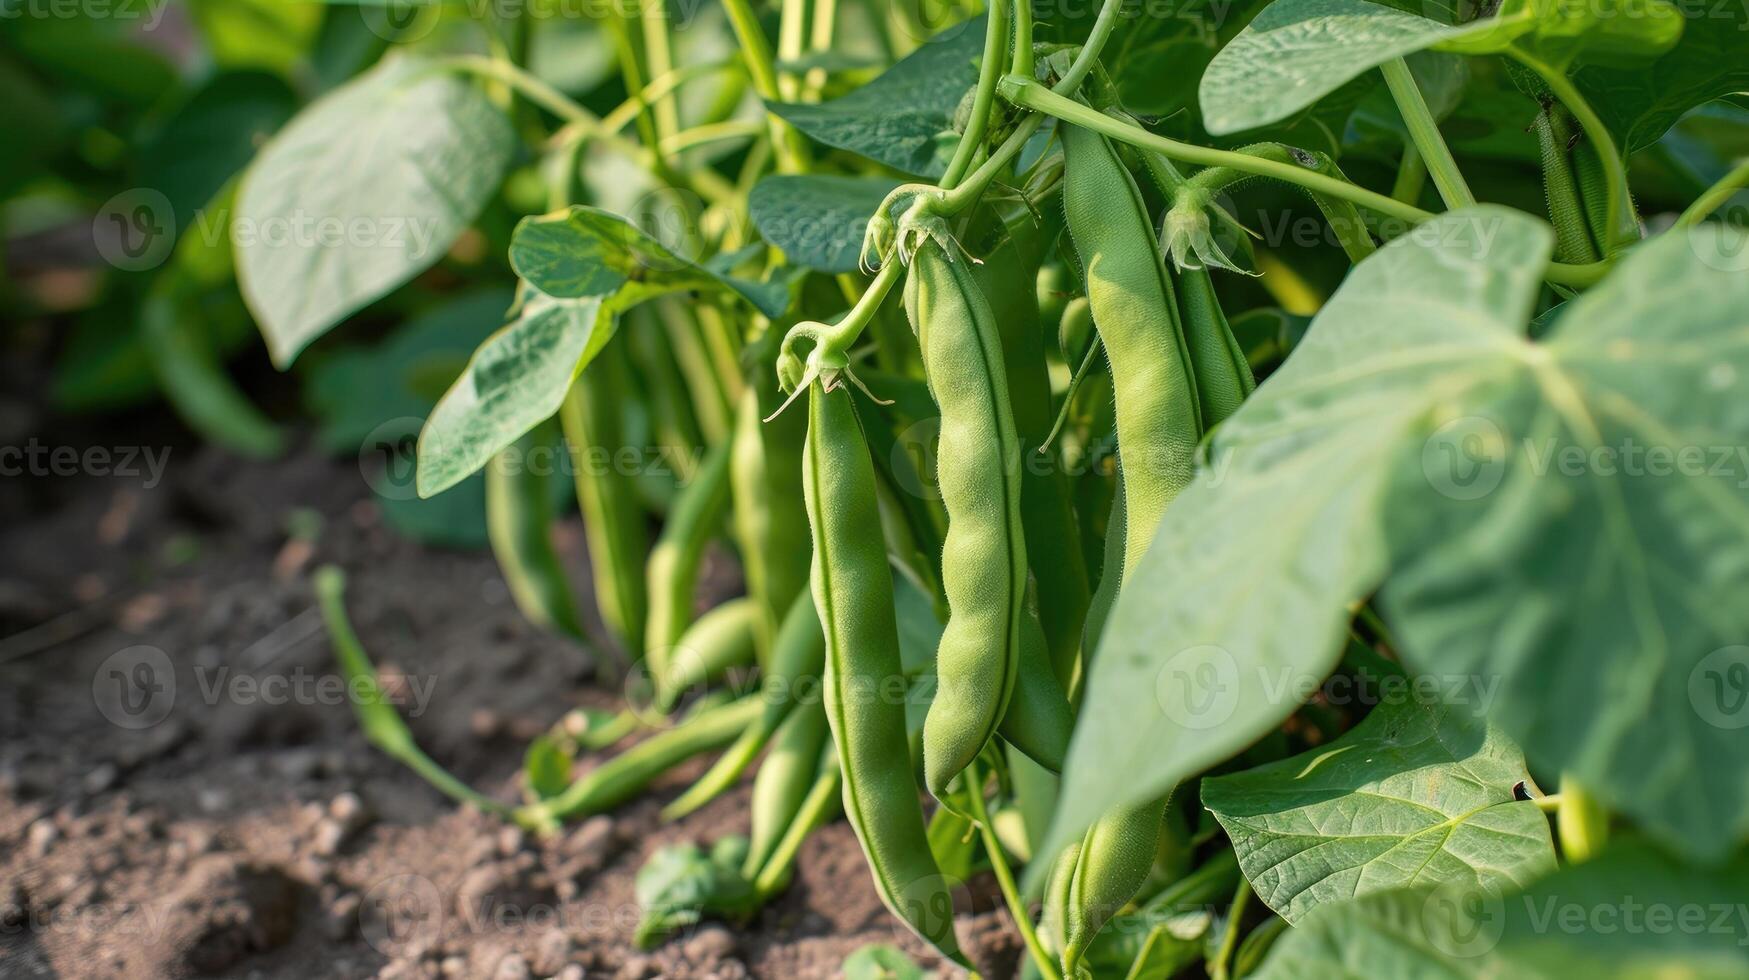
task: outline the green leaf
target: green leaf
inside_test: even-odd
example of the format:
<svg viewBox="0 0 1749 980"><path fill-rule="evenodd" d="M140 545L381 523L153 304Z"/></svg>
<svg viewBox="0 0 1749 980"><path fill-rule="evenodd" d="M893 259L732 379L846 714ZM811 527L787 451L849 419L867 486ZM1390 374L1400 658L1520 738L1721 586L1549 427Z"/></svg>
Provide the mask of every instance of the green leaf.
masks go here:
<svg viewBox="0 0 1749 980"><path fill-rule="evenodd" d="M1396 569L1384 593L1384 608L1414 668L1500 680L1491 714L1541 771L1571 773L1613 809L1634 817L1684 855L1716 860L1749 834L1749 683L1749 605L1742 602L1749 576L1749 386L1749 277L1744 277L1740 233L1710 225L1641 244L1605 282L1565 306L1544 344L1519 343L1469 380L1469 390L1425 417L1401 467L1388 522Z"/></svg>
<svg viewBox="0 0 1749 980"><path fill-rule="evenodd" d="M474 353L462 374L439 401L420 433L416 487L421 498L435 496L477 471L497 452L546 419L556 413L588 350L598 350L611 333L614 313L611 303L600 297L564 300L531 291L527 294L516 319L484 341Z"/></svg>
<svg viewBox="0 0 1749 980"><path fill-rule="evenodd" d="M1547 817L1531 801L1514 801L1513 785L1528 778L1520 750L1465 710L1403 696L1386 700L1343 737L1293 758L1202 782L1202 802L1222 824L1258 897L1293 924L1320 905L1393 889L1451 883L1500 889L1523 885L1555 868Z"/></svg>
<svg viewBox="0 0 1749 980"><path fill-rule="evenodd" d="M1642 844L1627 841L1582 864L1570 866L1520 892L1399 890L1321 907L1278 941L1254 980L1391 977L1395 980L1558 980L1571 977L1623 980L1674 978L1717 980L1749 977L1749 960L1743 953L1749 930L1742 916L1742 896L1749 891L1749 862L1741 858L1714 873L1683 868Z"/></svg>
<svg viewBox="0 0 1749 980"><path fill-rule="evenodd" d="M746 852L746 838L724 838L708 853L690 842L666 846L656 851L639 871L634 885L637 901L644 911L633 938L640 948L650 948L675 929L698 922L707 914L741 920L756 908L759 900L752 884L740 874L739 865Z"/></svg>
<svg viewBox="0 0 1749 980"><path fill-rule="evenodd" d="M1622 144L1625 153L1654 144L1687 110L1732 93L1749 89L1749 6L1739 3L1679 6L1688 13L1681 37L1674 48L1649 65L1624 70L1597 66L1582 67L1574 76L1574 83Z"/></svg>
<svg viewBox="0 0 1749 980"><path fill-rule="evenodd" d="M515 230L509 256L515 272L540 292L559 300L612 296L634 283L639 301L667 292L695 289L727 289L745 298L768 317L779 317L787 310L789 296L786 282L757 283L727 275L711 263L700 264L682 256L623 217L598 207L575 206L562 213L522 219ZM612 334L606 334L587 353L591 357Z"/></svg>
<svg viewBox="0 0 1749 980"><path fill-rule="evenodd" d="M382 427L399 419L407 425L393 434L413 438L439 396L460 373L474 349L502 323L515 295L507 288L492 285L450 297L402 324L381 343L369 346L352 346L327 353L309 376L305 388L305 401L318 423L316 439L324 450L339 453L355 451L372 436L383 437Z"/></svg>
<svg viewBox="0 0 1749 980"><path fill-rule="evenodd" d="M1251 129L1287 118L1383 62L1444 43L1506 40L1529 24L1508 25L1492 19L1455 27L1366 0L1276 0L1215 56L1202 78L1199 90L1204 126L1211 134L1220 135Z"/></svg>
<svg viewBox="0 0 1749 980"><path fill-rule="evenodd" d="M1121 591L1090 674L1087 702L1101 708L1083 715L1071 745L1059 807L1043 854L1055 854L1108 808L1160 796L1180 782L1235 754L1281 723L1336 664L1348 630L1348 604L1373 591L1387 568L1381 514L1387 483L1416 414L1465 389L1475 372L1517 349L1553 239L1543 223L1505 208L1481 207L1450 213L1389 244L1356 267L1285 363L1215 434L1211 461L1168 509L1149 550Z"/></svg>
<svg viewBox="0 0 1749 980"><path fill-rule="evenodd" d="M560 742L547 735L542 735L531 741L525 753L523 768L528 790L536 800L550 799L561 794L569 787L571 779L572 755Z"/></svg>
<svg viewBox="0 0 1749 980"><path fill-rule="evenodd" d="M925 975L922 969L901 950L889 944L869 944L859 948L846 957L841 967L844 980L924 980Z"/></svg>
<svg viewBox="0 0 1749 980"><path fill-rule="evenodd" d="M297 111L298 98L282 78L256 70L217 73L188 97L162 125L154 129L139 145L139 176L142 184L161 191L170 202L178 224L186 231L194 226L194 209L205 207L254 156L258 147Z"/></svg>
<svg viewBox="0 0 1749 980"><path fill-rule="evenodd" d="M783 251L790 262L828 273L856 272L866 222L898 182L890 179L825 175L772 175L760 181L751 192L749 203L750 218L766 240Z"/></svg>
<svg viewBox="0 0 1749 980"><path fill-rule="evenodd" d="M944 173L957 141L951 129L954 114L966 91L977 83L976 62L983 48L984 19L981 15L940 32L874 80L847 95L819 104L767 102L768 108L819 143L849 151L913 175L936 179Z"/></svg>
<svg viewBox="0 0 1749 980"><path fill-rule="evenodd" d="M314 3L286 3L281 0L189 0L189 9L206 42L206 48L215 62L224 68L263 68L287 74L300 62L317 36L323 17L322 5Z"/></svg>
<svg viewBox="0 0 1749 980"><path fill-rule="evenodd" d="M288 365L302 349L341 320L437 262L497 189L514 147L514 135L506 117L478 88L417 58L393 57L309 107L266 146L244 177L233 234L240 284L277 364Z"/></svg>

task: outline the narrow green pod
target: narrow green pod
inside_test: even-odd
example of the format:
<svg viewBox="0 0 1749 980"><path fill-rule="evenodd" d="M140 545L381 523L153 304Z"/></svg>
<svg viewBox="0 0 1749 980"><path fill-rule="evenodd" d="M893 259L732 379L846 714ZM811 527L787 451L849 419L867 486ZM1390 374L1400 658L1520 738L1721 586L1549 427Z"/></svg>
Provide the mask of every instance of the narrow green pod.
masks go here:
<svg viewBox="0 0 1749 980"><path fill-rule="evenodd" d="M657 709L665 713L671 710L686 691L712 682L734 668L753 665L755 658L755 636L758 613L756 604L745 598L736 598L723 603L707 611L688 627L670 652L664 674L657 675Z"/></svg>
<svg viewBox="0 0 1749 980"><path fill-rule="evenodd" d="M620 408L629 395L624 342L616 338L602 349L584 374L569 389L558 416L572 456L575 488L583 520L592 574L592 584L602 621L630 657L642 655L647 599L644 567L649 535L632 473L621 464L621 450L631 445Z"/></svg>
<svg viewBox="0 0 1749 980"><path fill-rule="evenodd" d="M900 658L892 576L883 542L869 532L880 525L874 473L865 438L842 378L814 381L809 396L809 424L805 453L804 486L813 539L812 587L825 638L825 705L843 777L843 807L861 843L879 893L887 907L944 954L960 962L949 883L934 862L928 843L918 792L909 766L894 763L908 757L904 696L906 685Z"/></svg>
<svg viewBox="0 0 1749 980"><path fill-rule="evenodd" d="M1065 152L1064 198L1069 229L1082 263L1095 326L1106 349L1115 391L1118 442L1127 513L1124 567L1131 568L1148 546L1163 509L1193 478L1201 415L1174 291L1155 241L1152 225L1138 187L1103 135L1067 124L1060 128Z"/></svg>
<svg viewBox="0 0 1749 980"><path fill-rule="evenodd" d="M662 811L665 819L675 819L698 808L735 784L747 767L801 703L817 704L824 657L824 639L811 594L805 591L795 597L781 627L760 684L764 707L760 717L688 791Z"/></svg>
<svg viewBox="0 0 1749 980"><path fill-rule="evenodd" d="M749 594L762 605L760 644L762 662L769 659L779 628L796 597L807 592L809 532L801 488L801 446L805 437L806 415L798 411L778 413L770 422L762 421L781 408L783 395L777 388L775 372L768 359L753 366L750 380L737 405L731 465L734 522Z"/></svg>
<svg viewBox="0 0 1749 980"><path fill-rule="evenodd" d="M547 443L544 425L523 436L492 459L485 470L485 498L488 539L514 602L526 618L536 625L582 641L584 636L571 587L549 537L554 516L548 475L532 466L529 450Z"/></svg>
<svg viewBox="0 0 1749 980"><path fill-rule="evenodd" d="M1178 273L1185 337L1189 347L1205 432L1230 417L1256 388L1255 377L1221 307L1208 268L1183 269Z"/></svg>
<svg viewBox="0 0 1749 980"><path fill-rule="evenodd" d="M692 480L680 489L654 548L650 552L645 572L649 598L644 651L650 676L659 680L668 674L670 654L691 622L695 588L704 549L719 530L729 505L729 442L712 447Z"/></svg>
<svg viewBox="0 0 1749 980"><path fill-rule="evenodd" d="M828 747L830 732L823 703L816 701L802 706L786 719L778 730L755 778L749 807L751 843L742 873L750 880L756 878L786 833L818 777L822 750Z"/></svg>
<svg viewBox="0 0 1749 980"><path fill-rule="evenodd" d="M1026 743L1016 745L1045 765L1059 769L1069 730L1067 700L1056 688L1057 712L1044 680L1056 680L1043 649L1043 635L1026 605L1027 568L1025 535L1021 519L1021 450L1008 393L1000 336L989 305L966 262L954 262L938 245L929 241L913 256L905 292L906 308L919 339L930 389L941 411L936 480L949 518L941 569L950 612L936 658L938 686L925 723L923 740L926 782L932 793L943 797L951 780L976 758L1003 721L1022 671L1022 647L1030 643L1033 663L1046 677L1029 672L1025 698L1012 728Z"/></svg>

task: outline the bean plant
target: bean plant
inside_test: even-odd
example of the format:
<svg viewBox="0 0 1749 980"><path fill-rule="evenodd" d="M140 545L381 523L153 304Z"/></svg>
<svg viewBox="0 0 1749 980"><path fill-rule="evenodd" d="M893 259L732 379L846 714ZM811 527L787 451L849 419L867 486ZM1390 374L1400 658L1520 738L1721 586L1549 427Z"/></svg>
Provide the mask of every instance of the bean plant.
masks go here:
<svg viewBox="0 0 1749 980"><path fill-rule="evenodd" d="M379 692L358 710L368 738L449 794L538 833L619 806L683 761L718 753L664 814L683 817L752 777L745 836L662 850L638 878L645 944L706 916L744 923L789 884L805 837L842 813L856 833L875 889L923 958L948 971L988 969L992 951L969 943L967 879L992 875L1034 977L1749 977L1749 449L1749 288L1740 189L1749 184L1749 22L1741 6L1641 0L1467 4L1308 0L892 5L865 0L726 0L694 9L640 0L588 12L416 6L378 62L303 108L259 150L235 189L235 276L277 364L487 241L516 280L417 434L416 492L439 498L482 471L489 538L518 607L538 626L616 651L627 680L623 711L572 712L530 746L517 804L469 788L425 754ZM241 235L303 214L419 229L404 245ZM591 589L568 583L549 534L570 484L585 522ZM343 669L373 693L374 671L346 619L339 571L316 580ZM746 595L700 610L701 567L718 541L740 560ZM894 948L852 957L853 976L915 973ZM543 445L571 461L561 480L526 463Z"/></svg>

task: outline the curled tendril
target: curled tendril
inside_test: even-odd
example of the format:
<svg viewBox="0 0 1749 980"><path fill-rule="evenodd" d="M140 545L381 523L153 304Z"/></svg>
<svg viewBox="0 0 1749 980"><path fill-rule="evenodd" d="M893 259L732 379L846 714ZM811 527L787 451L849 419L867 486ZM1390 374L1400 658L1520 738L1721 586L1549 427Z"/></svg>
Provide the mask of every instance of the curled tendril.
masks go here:
<svg viewBox="0 0 1749 980"><path fill-rule="evenodd" d="M1217 210L1224 223L1249 234L1254 234L1218 208L1206 191L1187 189L1179 193L1162 221L1161 249L1171 256L1174 265L1178 270L1212 268L1220 268L1246 275L1258 275L1236 263L1213 237L1209 216L1210 209Z"/></svg>

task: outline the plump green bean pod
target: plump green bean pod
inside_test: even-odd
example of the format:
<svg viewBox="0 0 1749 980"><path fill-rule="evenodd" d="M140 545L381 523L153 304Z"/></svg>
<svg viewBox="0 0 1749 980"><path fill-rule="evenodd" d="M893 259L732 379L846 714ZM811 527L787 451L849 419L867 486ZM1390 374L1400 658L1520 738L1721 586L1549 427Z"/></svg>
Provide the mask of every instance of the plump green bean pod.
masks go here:
<svg viewBox="0 0 1749 980"><path fill-rule="evenodd" d="M898 763L908 757L904 690L891 571L883 542L871 532L881 526L874 473L865 438L843 379L834 376L811 384L803 482L813 539L812 587L825 638L825 706L843 776L843 807L861 843L879 893L887 907L944 954L961 962L954 930L952 894L929 849L919 797L910 766Z"/></svg>
<svg viewBox="0 0 1749 980"><path fill-rule="evenodd" d="M822 750L827 747L830 734L823 703L816 701L802 706L790 714L778 730L755 778L749 807L750 846L742 871L749 880L756 878L789 828L818 777Z"/></svg>
<svg viewBox="0 0 1749 980"><path fill-rule="evenodd" d="M1025 535L1021 517L1022 454L1009 399L999 329L967 262L953 260L932 240L914 254L906 284L905 302L924 357L926 377L942 415L936 479L949 520L943 547L943 582L950 613L936 655L938 686L925 723L923 745L927 786L940 798L952 780L979 755L1015 703L1016 716L1010 726L1019 747L1049 767L1060 768L1072 720L1059 684L1053 698L1047 688L1055 684L1041 630L1026 604L1027 570Z"/></svg>
<svg viewBox="0 0 1749 980"><path fill-rule="evenodd" d="M514 602L525 617L538 626L582 641L583 632L571 586L553 547L550 535L554 514L548 476L530 465L528 450L546 441L545 426L525 435L497 455L486 468L485 483L486 516L489 541Z"/></svg>
<svg viewBox="0 0 1749 980"><path fill-rule="evenodd" d="M704 776L663 811L664 819L675 819L695 810L732 786L799 705L817 704L824 657L824 640L811 593L805 591L795 597L779 631L767 666L762 673L761 690L765 708L761 715Z"/></svg>
<svg viewBox="0 0 1749 980"><path fill-rule="evenodd" d="M1067 124L1060 128L1065 152L1064 200L1069 229L1084 267L1084 278L1095 324L1107 352L1115 393L1120 470L1127 508L1125 566L1131 569L1146 549L1164 508L1193 477L1201 414L1174 290L1156 245L1152 224L1136 183L1103 135Z"/></svg>
<svg viewBox="0 0 1749 980"><path fill-rule="evenodd" d="M646 667L659 686L667 675L672 651L691 622L695 587L704 549L719 530L730 503L729 480L730 444L725 442L711 448L693 479L678 493L645 569L649 600L645 634Z"/></svg>
<svg viewBox="0 0 1749 980"><path fill-rule="evenodd" d="M1045 899L1044 926L1053 938L1067 978L1078 976L1077 965L1098 932L1132 900L1147 880L1157 848L1164 802L1155 800L1118 808L1100 820L1084 837L1057 858Z"/></svg>
<svg viewBox="0 0 1749 980"><path fill-rule="evenodd" d="M1060 686L1066 687L1072 679L1082 626L1091 592L1066 476L1060 467L1035 465L1048 459L1037 451L1046 444L1053 425L1051 386L1045 356L1038 295L1038 266L1056 230L1042 228L1030 209L1018 203L1012 207L983 207L968 232L968 249L984 260L971 269L994 311L1000 337L1013 418L1023 453L1021 515L1030 572L1037 586L1033 594L1049 657Z"/></svg>
<svg viewBox="0 0 1749 980"><path fill-rule="evenodd" d="M582 515L592 574L592 584L602 621L629 656L636 657L644 650L644 629L648 603L644 570L649 537L634 478L617 464L617 451L630 444L621 407L629 394L624 342L616 338L607 344L567 394L559 413L562 430L573 454L575 490Z"/></svg>
<svg viewBox="0 0 1749 980"><path fill-rule="evenodd" d="M710 609L689 626L671 651L664 674L657 677L657 708L664 713L672 710L686 691L709 684L734 668L752 665L755 660L755 637L758 608L749 598L735 598Z"/></svg>

